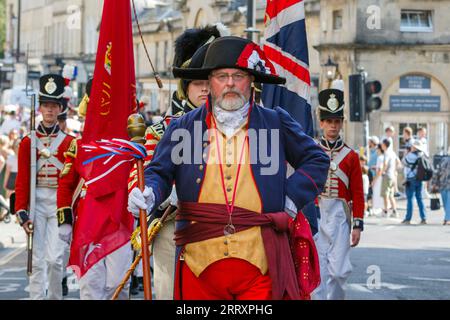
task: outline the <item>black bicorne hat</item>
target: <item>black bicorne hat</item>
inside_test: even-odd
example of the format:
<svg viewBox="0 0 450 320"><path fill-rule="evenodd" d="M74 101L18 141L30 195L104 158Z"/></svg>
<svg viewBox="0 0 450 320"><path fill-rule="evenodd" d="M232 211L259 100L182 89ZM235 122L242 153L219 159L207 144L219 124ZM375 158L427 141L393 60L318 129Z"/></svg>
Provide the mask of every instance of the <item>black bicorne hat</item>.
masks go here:
<svg viewBox="0 0 450 320"><path fill-rule="evenodd" d="M63 77L59 75L55 74L47 74L40 77L39 103L49 102L53 102L58 103L62 105L63 101L62 103L65 87L65 81Z"/></svg>
<svg viewBox="0 0 450 320"><path fill-rule="evenodd" d="M182 78L194 80L207 80L211 72L216 69L225 68L237 68L247 71L255 77L255 82L273 84L283 84L286 82L285 78L280 77L276 74L275 69L264 53L257 44L247 39L233 36L227 36L218 38L212 42L207 50L202 68L173 68L173 73Z"/></svg>
<svg viewBox="0 0 450 320"><path fill-rule="evenodd" d="M319 116L320 120L323 120L333 118L339 118L344 119L344 95L343 91L336 89L324 89L319 94L319 107L318 105L319 112Z"/></svg>

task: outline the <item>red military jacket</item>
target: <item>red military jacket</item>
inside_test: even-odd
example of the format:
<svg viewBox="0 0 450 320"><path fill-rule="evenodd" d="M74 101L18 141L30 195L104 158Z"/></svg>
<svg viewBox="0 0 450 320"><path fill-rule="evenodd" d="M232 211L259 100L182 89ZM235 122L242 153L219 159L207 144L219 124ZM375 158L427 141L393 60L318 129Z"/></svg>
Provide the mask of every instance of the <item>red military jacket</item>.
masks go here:
<svg viewBox="0 0 450 320"><path fill-rule="evenodd" d="M359 155L353 150L345 144L342 140L338 140L333 148L330 148L329 144L323 139L320 140L320 145L330 158L330 166L327 181L321 196L329 198L336 198L345 199L348 203L352 201L352 214L354 219L356 218L363 219L364 215L364 197L362 175L359 159Z"/></svg>
<svg viewBox="0 0 450 320"><path fill-rule="evenodd" d="M64 154L68 149L74 137L66 134L56 127L53 133L48 135L40 124L36 131L37 141L37 165L36 169L37 173L36 182L37 187L44 187L57 189L59 180L59 176L64 164ZM20 210L24 210L28 211L30 196L30 169L31 147L31 140L29 136L25 136L22 140L19 147L18 160L18 170L15 189L16 197L15 208L16 212Z"/></svg>
<svg viewBox="0 0 450 320"><path fill-rule="evenodd" d="M74 201L77 195L74 195L81 178L77 170L76 165L77 157L76 159L77 151L81 144L81 139L76 139L72 141L69 150L65 154L64 168L60 176L59 185L57 193L57 205L58 211L66 209L71 209Z"/></svg>

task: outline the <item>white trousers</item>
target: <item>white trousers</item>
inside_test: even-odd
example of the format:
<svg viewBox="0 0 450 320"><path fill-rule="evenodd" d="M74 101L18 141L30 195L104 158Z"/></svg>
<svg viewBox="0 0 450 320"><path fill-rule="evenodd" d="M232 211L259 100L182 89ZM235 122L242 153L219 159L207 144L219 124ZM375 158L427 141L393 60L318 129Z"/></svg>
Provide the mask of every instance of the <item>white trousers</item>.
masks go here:
<svg viewBox="0 0 450 320"><path fill-rule="evenodd" d="M36 193L36 210L34 218L33 251L33 259L32 257L33 267L32 274L29 279L29 286L30 298L34 300L41 300L46 298L45 292L48 284L47 298L53 300L62 300L62 294L63 262L64 249L65 243L59 238L56 211L56 189L46 188L37 188Z"/></svg>
<svg viewBox="0 0 450 320"><path fill-rule="evenodd" d="M319 203L321 217L319 221L319 231L315 238L319 258L321 278L321 285L312 293L312 299L317 300L343 300L345 297L344 285L352 270L352 266L350 260L350 228L345 211L349 210L347 204L340 200L332 199L321 199Z"/></svg>
<svg viewBox="0 0 450 320"><path fill-rule="evenodd" d="M70 257L70 244L66 243L64 243L64 247L63 262L63 278L67 277L68 276L67 271L67 267Z"/></svg>
<svg viewBox="0 0 450 320"><path fill-rule="evenodd" d="M129 242L111 253L91 267L79 281L80 291L80 300L110 300L130 267L132 262L132 250ZM129 288L130 282L129 280L122 290L118 297L119 300L129 300Z"/></svg>
<svg viewBox="0 0 450 320"><path fill-rule="evenodd" d="M157 300L173 300L174 279L175 267L175 241L173 240L175 228L175 220L173 219L166 222L158 234L153 244L154 280L154 284L155 296Z"/></svg>

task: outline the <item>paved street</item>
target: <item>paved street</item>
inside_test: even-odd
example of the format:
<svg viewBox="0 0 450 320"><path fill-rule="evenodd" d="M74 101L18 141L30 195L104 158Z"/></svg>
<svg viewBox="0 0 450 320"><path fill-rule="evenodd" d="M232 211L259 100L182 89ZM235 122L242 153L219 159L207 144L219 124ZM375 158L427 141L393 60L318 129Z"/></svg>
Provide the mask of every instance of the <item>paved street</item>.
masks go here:
<svg viewBox="0 0 450 320"><path fill-rule="evenodd" d="M450 299L450 226L443 226L443 210L431 211L427 207L428 217L428 225L418 225L420 219L417 211L415 210L411 225L400 225L401 219L369 217L365 222L366 227L363 233L360 245L352 250L351 257L354 269L348 283L348 299L386 299L390 300L421 299ZM406 201L400 201L400 215L403 219L406 212ZM429 200L425 200L425 204L429 204ZM379 274L380 282L376 279Z"/></svg>
<svg viewBox="0 0 450 320"><path fill-rule="evenodd" d="M428 225L416 225L419 221L418 213L414 212L413 225L407 226L400 224L401 219L370 217L366 218L366 226L360 245L352 250L351 256L354 269L349 281L347 299L377 300L382 299L392 300L417 299L450 299L450 226L442 226L443 211L428 211ZM0 223L0 299L27 299L28 295L27 288L25 242L25 237L16 223L12 222L8 224ZM68 280L70 293L68 299L79 299L79 294L77 281L73 273ZM400 203L400 212L402 218L405 213L406 203L403 199ZM142 294L131 297L135 299L142 299Z"/></svg>

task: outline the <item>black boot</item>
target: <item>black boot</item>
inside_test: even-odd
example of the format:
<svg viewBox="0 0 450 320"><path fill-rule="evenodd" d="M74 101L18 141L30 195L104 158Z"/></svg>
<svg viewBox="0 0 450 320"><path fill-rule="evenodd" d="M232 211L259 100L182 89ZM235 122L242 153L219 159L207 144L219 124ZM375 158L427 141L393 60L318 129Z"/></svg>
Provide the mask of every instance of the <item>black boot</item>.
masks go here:
<svg viewBox="0 0 450 320"><path fill-rule="evenodd" d="M63 296L67 296L69 291L68 289L67 282L67 277L64 277L62 281L62 292Z"/></svg>
<svg viewBox="0 0 450 320"><path fill-rule="evenodd" d="M139 293L139 284L136 276L132 276L131 278L130 291L130 295L138 295Z"/></svg>

